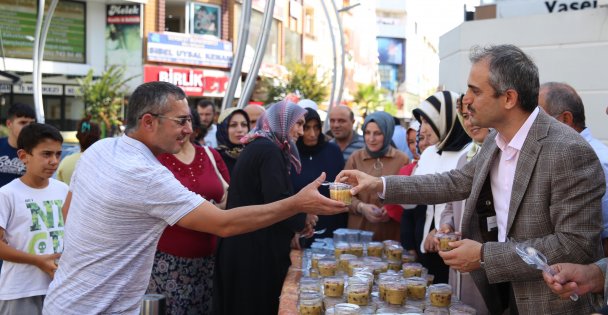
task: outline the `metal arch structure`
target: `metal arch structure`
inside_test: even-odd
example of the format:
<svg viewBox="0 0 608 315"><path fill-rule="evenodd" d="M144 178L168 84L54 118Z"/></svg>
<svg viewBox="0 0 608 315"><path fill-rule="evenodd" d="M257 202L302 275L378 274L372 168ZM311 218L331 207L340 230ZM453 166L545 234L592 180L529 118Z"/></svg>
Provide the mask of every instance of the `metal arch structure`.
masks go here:
<svg viewBox="0 0 608 315"><path fill-rule="evenodd" d="M274 10L275 0L267 0L263 19L262 32L256 46L254 58L245 82L237 107L240 109L244 108L247 104L253 92L253 90L265 52L266 47L269 35L271 29Z"/></svg>
<svg viewBox="0 0 608 315"><path fill-rule="evenodd" d="M250 23L252 8L252 0L244 0L241 12L241 16L238 35L238 43L236 48L235 57L231 66L230 79L225 96L223 99L222 104L221 111L232 106L237 85L241 77L242 64L244 59L247 41L249 34Z"/></svg>
<svg viewBox="0 0 608 315"><path fill-rule="evenodd" d="M33 61L33 75L32 80L34 92L34 102L37 122L41 123L45 122L43 102L42 99L42 79L41 66L43 59L45 45L48 32L53 15L59 1L60 0L52 0L45 18L44 17L44 12L45 0L38 0L38 5L37 18L34 42Z"/></svg>

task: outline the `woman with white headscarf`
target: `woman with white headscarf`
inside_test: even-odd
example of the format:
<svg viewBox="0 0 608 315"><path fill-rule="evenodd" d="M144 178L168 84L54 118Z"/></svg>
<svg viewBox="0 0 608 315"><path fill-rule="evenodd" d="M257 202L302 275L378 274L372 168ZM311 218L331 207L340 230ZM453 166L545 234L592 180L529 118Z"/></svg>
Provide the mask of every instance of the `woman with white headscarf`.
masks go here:
<svg viewBox="0 0 608 315"><path fill-rule="evenodd" d="M428 137L437 137L438 141L436 145L429 146L421 155L417 166L412 175L420 175L446 172L456 168L462 157L466 158L471 140L465 131L458 117L457 106L459 94L448 91L442 91L430 96L413 111L414 116L421 124L421 133ZM419 250L421 262L428 269L430 273L435 275L435 283L447 283L449 269L437 253L436 247L433 241L435 232L439 229L441 215L447 204L427 205L422 241Z"/></svg>
<svg viewBox="0 0 608 315"><path fill-rule="evenodd" d="M213 314L277 314L282 285L290 264L290 244L295 232L304 229L306 214L300 214L260 230L219 240L214 281ZM289 197L294 193L289 174L292 166L296 172L300 172L301 164L295 141L303 134L304 117L306 110L293 103L284 100L271 106L258 121L256 127L240 140L246 145L237 160L232 173L232 179L228 194L227 208L268 203Z"/></svg>
<svg viewBox="0 0 608 315"><path fill-rule="evenodd" d="M394 148L390 144L394 130L394 118L386 112L374 112L365 118L363 127L365 147L354 152L346 162L345 169L356 169L377 177L388 175L396 175L401 167L408 163L409 159L406 154ZM382 206L378 196L374 193L360 192L357 196L353 196L352 203L349 207L350 212L348 222L348 228L365 230L374 232L374 240L379 241L400 239L400 227L399 222L400 218L394 217Z"/></svg>

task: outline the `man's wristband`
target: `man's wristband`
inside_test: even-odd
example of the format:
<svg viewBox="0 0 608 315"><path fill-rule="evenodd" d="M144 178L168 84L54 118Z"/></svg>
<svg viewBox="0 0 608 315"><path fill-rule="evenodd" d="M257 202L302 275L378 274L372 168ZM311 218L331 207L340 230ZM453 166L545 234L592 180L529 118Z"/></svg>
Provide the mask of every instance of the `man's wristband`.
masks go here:
<svg viewBox="0 0 608 315"><path fill-rule="evenodd" d="M485 243L483 243L481 244L480 253L480 265L483 269L485 266L484 255L484 251Z"/></svg>

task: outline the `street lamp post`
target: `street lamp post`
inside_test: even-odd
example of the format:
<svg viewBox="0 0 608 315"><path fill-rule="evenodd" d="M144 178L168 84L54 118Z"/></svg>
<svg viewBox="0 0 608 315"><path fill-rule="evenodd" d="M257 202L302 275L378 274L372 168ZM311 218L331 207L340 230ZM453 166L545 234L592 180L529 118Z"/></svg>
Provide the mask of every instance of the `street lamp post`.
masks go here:
<svg viewBox="0 0 608 315"><path fill-rule="evenodd" d="M340 82L336 99L334 102L334 97L336 89L337 69L337 64L336 60L337 58L335 37L330 17L324 0L320 0L329 26L330 35L332 43L333 61L333 72L332 85L328 108L328 115L335 103L340 104L344 87L345 56L344 37L341 19L340 18L339 13L347 11L360 5L360 3L358 3L338 9L334 1L334 0L330 1L332 5L337 22L340 38L340 51L341 57L340 78ZM329 119L326 119L323 126L323 131L326 132L329 128Z"/></svg>
<svg viewBox="0 0 608 315"><path fill-rule="evenodd" d="M45 122L43 102L42 99L42 80L41 65L43 60L44 50L47 35L51 20L59 0L52 0L46 17L43 24L45 0L39 0L38 3L37 19L35 33L33 53L33 75L32 80L34 92L34 102L36 113L37 122L41 123Z"/></svg>

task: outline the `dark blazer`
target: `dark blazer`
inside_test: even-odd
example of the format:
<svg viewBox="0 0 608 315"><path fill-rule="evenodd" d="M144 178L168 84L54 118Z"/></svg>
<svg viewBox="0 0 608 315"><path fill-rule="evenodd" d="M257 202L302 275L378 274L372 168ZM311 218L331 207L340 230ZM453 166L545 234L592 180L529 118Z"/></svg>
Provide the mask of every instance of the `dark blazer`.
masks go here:
<svg viewBox="0 0 608 315"><path fill-rule="evenodd" d="M541 272L525 264L515 252L515 243L524 242L533 246L547 256L549 265L564 262L584 264L592 263L601 257L600 234L602 227L601 200L605 190L605 181L600 163L593 150L583 138L571 128L555 120L541 110L532 125L519 155L511 198L507 227L507 242L487 242L484 248L485 267L471 273L491 312L500 314L502 307L490 284L511 282L520 314L583 314L591 312L590 295L583 296L576 302L561 299L551 292L543 280ZM408 177L402 176L390 176L386 178L385 203L435 204L456 200L468 199L463 217L462 226L463 237L482 242L475 206L482 187L490 172L492 163L500 151L495 143L495 131L487 137L478 155L461 169L441 174Z"/></svg>

